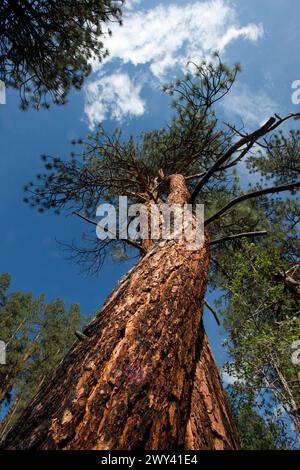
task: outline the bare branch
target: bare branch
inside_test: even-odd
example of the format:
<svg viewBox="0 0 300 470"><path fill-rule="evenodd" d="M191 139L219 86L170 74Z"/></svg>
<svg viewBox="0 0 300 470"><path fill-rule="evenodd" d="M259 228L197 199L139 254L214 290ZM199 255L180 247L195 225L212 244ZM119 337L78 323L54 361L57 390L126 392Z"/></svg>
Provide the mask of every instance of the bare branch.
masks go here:
<svg viewBox="0 0 300 470"><path fill-rule="evenodd" d="M212 240L209 244L210 246L213 245L226 242L229 241L242 238L250 238L258 236L262 236L267 234L267 231L260 231L254 232L256 231L252 232L247 232L225 236L225 237L214 240Z"/></svg>
<svg viewBox="0 0 300 470"><path fill-rule="evenodd" d="M229 148L215 163L205 174L201 180L197 184L192 194L189 202L193 204L197 196L203 187L209 180L214 173L219 170L221 166L229 160L235 152L241 149L246 144L246 148L242 150L242 157L247 153L257 140L275 129L284 122L290 118L294 118L300 116L297 112L296 114L290 114L283 118L278 119L276 123L276 117L271 117L264 125L250 134L244 136L238 141Z"/></svg>
<svg viewBox="0 0 300 470"><path fill-rule="evenodd" d="M73 214L79 217L87 222L96 226L99 224L97 222L90 219L76 211L74 211Z"/></svg>
<svg viewBox="0 0 300 470"><path fill-rule="evenodd" d="M190 180L202 177L207 173L205 172L200 173L191 175L185 176L185 180L187 181L191 181Z"/></svg>
<svg viewBox="0 0 300 470"><path fill-rule="evenodd" d="M205 298L204 301L205 305L213 315L218 325L220 326L220 321L217 314L213 308L211 306Z"/></svg>
<svg viewBox="0 0 300 470"><path fill-rule="evenodd" d="M263 189L245 194L236 198L231 201L216 213L204 222L205 225L208 225L222 216L226 212L234 206L239 203L252 198L255 198L262 195L292 190L300 187L300 181L297 182L268 188Z"/></svg>

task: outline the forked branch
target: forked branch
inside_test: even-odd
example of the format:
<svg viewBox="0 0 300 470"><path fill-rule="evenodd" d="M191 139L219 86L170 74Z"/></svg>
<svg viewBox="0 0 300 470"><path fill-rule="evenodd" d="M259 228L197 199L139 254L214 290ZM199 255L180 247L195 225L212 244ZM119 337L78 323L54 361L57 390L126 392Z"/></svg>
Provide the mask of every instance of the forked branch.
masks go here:
<svg viewBox="0 0 300 470"><path fill-rule="evenodd" d="M283 118L280 118L280 116L272 117L261 127L253 132L244 136L229 148L212 166L204 175L201 179L197 184L192 194L189 202L192 204L201 190L204 186L214 174L215 172L219 171L222 166L240 149L241 153L237 159L239 160L250 150L257 141L259 139L274 130L284 122L289 119L298 117L300 116L299 112L294 114L290 114ZM245 148L241 148L245 146Z"/></svg>
<svg viewBox="0 0 300 470"><path fill-rule="evenodd" d="M232 200L216 213L209 218L204 222L205 226L220 218L223 214L236 205L246 200L258 197L262 195L277 193L285 191L290 191L294 189L300 188L300 181L296 182L283 185L267 188L245 194L238 197Z"/></svg>

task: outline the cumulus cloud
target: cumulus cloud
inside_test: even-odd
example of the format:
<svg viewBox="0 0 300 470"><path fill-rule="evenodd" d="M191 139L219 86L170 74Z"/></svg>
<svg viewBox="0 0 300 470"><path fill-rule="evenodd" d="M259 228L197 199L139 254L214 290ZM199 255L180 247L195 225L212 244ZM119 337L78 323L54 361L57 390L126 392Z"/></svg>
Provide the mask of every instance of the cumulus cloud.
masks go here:
<svg viewBox="0 0 300 470"><path fill-rule="evenodd" d="M244 39L255 42L263 35L263 29L261 25L252 23L240 26L234 6L226 0L211 0L190 2L183 5L174 3L169 5L161 4L147 10L143 9L135 10L133 5L141 3L138 1L130 0L124 13L124 24L121 28L117 24L112 27L113 36L107 39L105 46L109 49L110 55L103 65L94 58L92 65L94 72L101 72L101 81L106 79L102 72L108 69L111 62L117 62L119 68L127 64L134 66L137 72L140 66L148 66L149 82L155 78L159 82L164 81L175 68L184 68L188 60L196 61L209 57L216 49L222 54L230 43L238 39ZM107 117L108 101L104 104L99 94L96 105L85 107L90 124L96 118ZM140 7L147 5L146 1L142 1ZM137 100L133 100L133 106L137 107ZM137 109L141 110L141 101ZM95 82L100 83L98 76ZM122 111L120 107L118 117ZM126 114L129 109L125 108ZM110 81L109 77L106 82Z"/></svg>
<svg viewBox="0 0 300 470"><path fill-rule="evenodd" d="M279 111L279 105L271 98L267 94L263 89L255 93L245 85L236 85L233 89L224 99L222 103L223 108L227 116L231 118L238 117L249 126L255 127L263 124L270 116Z"/></svg>
<svg viewBox="0 0 300 470"><path fill-rule="evenodd" d="M133 116L138 116L143 114L145 110L145 104L140 95L141 88L141 84L135 84L126 73L119 72L109 75L101 75L95 80L89 83L85 89L86 95L85 112L88 117L89 125L92 130L97 122L102 122L109 114L113 120L121 121L126 115Z"/></svg>
<svg viewBox="0 0 300 470"><path fill-rule="evenodd" d="M221 54L228 44L241 37L255 42L263 33L262 25L250 24L243 27L239 26L235 10L224 0L212 0L202 2L198 1L181 6L175 4L167 5L160 5L147 11L135 11L125 16L123 26L113 28L113 34L106 44L110 52L110 60L119 59L124 63L131 63L135 65L148 63L153 74L160 78L164 77L168 70L178 65L184 66L188 58L195 60L210 54L217 49ZM103 65L94 61L93 66L95 71Z"/></svg>

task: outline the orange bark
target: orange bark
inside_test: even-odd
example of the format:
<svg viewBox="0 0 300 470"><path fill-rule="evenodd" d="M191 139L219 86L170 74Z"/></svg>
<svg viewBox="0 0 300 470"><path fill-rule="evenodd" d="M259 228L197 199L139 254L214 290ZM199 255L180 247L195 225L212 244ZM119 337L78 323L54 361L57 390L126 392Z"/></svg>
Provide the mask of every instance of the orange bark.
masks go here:
<svg viewBox="0 0 300 470"><path fill-rule="evenodd" d="M200 347L201 351L194 378L194 383L192 395L190 417L187 426L185 449L196 450L238 450L240 447L240 440L228 406L226 397L222 387L222 383L214 357L209 344L208 339L203 328L202 333L199 337Z"/></svg>

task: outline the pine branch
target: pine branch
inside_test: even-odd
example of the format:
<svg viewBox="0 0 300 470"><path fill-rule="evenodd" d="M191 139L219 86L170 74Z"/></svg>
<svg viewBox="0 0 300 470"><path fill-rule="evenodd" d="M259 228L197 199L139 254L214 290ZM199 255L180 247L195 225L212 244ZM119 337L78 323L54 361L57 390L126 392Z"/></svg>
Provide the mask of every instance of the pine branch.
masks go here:
<svg viewBox="0 0 300 470"><path fill-rule="evenodd" d="M237 239L244 238L249 238L258 236L262 236L267 234L267 231L259 231L255 232L247 232L225 236L225 237L210 241L209 246L214 245Z"/></svg>
<svg viewBox="0 0 300 470"><path fill-rule="evenodd" d="M249 199L259 197L259 196L269 194L292 190L300 187L300 181L297 182L268 188L263 189L245 194L236 198L231 201L216 213L204 222L205 226L209 225L212 222L218 219L226 212L234 206L239 203Z"/></svg>
<svg viewBox="0 0 300 470"><path fill-rule="evenodd" d="M241 153L238 157L228 164L224 166L221 166L217 171L221 172L226 170L236 165L243 157L245 153L247 153L250 147L246 147ZM205 171L203 172L191 175L185 176L185 180L188 181L195 179L202 178L207 172Z"/></svg>
<svg viewBox="0 0 300 470"><path fill-rule="evenodd" d="M280 116L272 117L261 127L250 134L244 136L238 141L229 148L225 154L220 157L211 168L207 171L203 177L198 183L195 188L191 196L189 203L193 204L197 196L203 187L220 167L230 159L235 152L241 149L246 144L246 148L242 150L241 154L238 159L242 158L250 149L255 143L258 139L264 136L275 129L280 125L287 120L291 118L299 117L300 116L299 112L295 114L291 114L281 119Z"/></svg>
<svg viewBox="0 0 300 470"><path fill-rule="evenodd" d="M212 258L210 258L212 262L214 262L218 269L220 269L220 270L227 279L230 279L230 276L229 275L223 267L219 262L219 261L212 256L210 257Z"/></svg>
<svg viewBox="0 0 300 470"><path fill-rule="evenodd" d="M138 243L132 240L128 239L123 239L123 241L132 246L136 248L137 248L144 253L146 253L146 250ZM96 226L99 224L97 222L90 219L76 211L74 211L73 214L79 217L87 222ZM108 229L106 230L111 233L115 236L117 235Z"/></svg>

